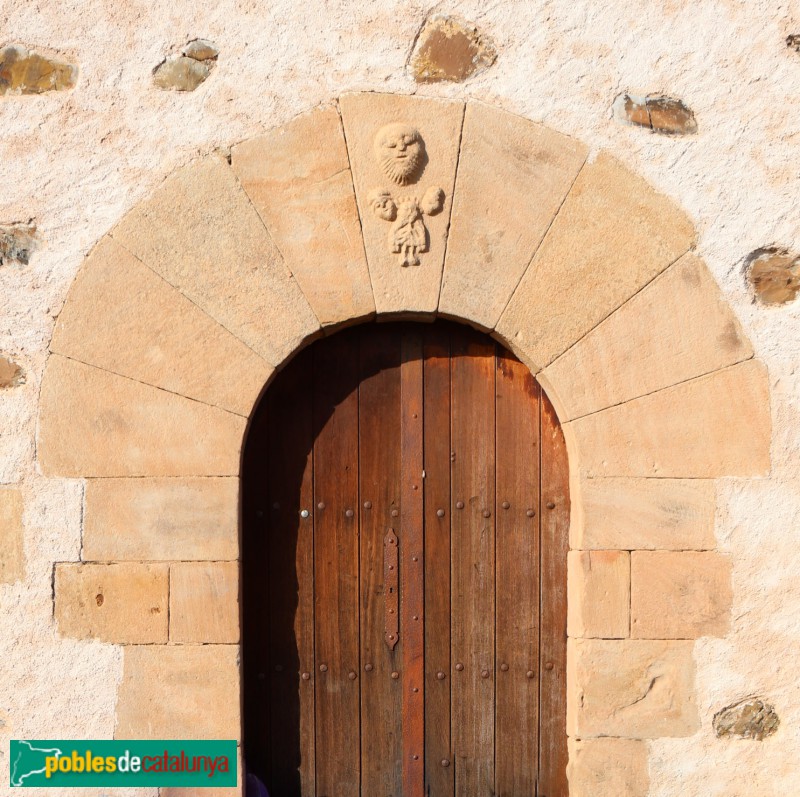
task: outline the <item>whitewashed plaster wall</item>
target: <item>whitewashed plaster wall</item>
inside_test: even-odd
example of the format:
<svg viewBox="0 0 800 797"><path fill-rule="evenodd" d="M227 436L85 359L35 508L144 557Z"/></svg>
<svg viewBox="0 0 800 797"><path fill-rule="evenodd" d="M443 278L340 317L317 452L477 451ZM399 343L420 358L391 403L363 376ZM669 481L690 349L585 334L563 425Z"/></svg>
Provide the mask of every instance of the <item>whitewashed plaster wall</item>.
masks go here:
<svg viewBox="0 0 800 797"><path fill-rule="evenodd" d="M651 743L651 797L790 797L800 790L800 380L800 302L770 309L753 303L742 275L743 260L753 249L770 244L800 247L800 216L797 209L800 165L800 54L786 47L785 36L800 31L800 3L759 0L608 0L479 1L311 0L219 0L213 3L98 0L0 0L0 44L17 43L79 63L80 75L74 91L30 97L0 97L0 222L36 220L41 241L28 266L0 266L0 353L21 364L28 376L22 387L0 391L0 484L21 486L25 496L25 581L0 587L0 727L0 795L8 784L7 738L104 738L113 734L116 687L121 677L121 654L112 646L58 639L52 616L52 563L79 557L83 484L40 477L35 464L35 431L39 386L55 318L86 252L117 220L175 169L199 154L225 149L350 90L375 90L482 99L609 151L685 209L699 231L698 247L770 373L773 417L772 474L762 481L725 480L719 484L717 533L720 549L734 556L733 631L725 639L702 639L696 647L702 729L695 737ZM420 24L431 11L459 14L493 39L499 54L495 66L465 83L418 86L407 73L406 60ZM679 96L697 115L699 134L669 138L619 124L611 115L612 100L624 90ZM152 68L196 36L210 39L221 49L212 77L193 93L162 92L152 85ZM773 702L782 721L778 733L764 742L716 740L710 724L715 710L752 693Z"/></svg>

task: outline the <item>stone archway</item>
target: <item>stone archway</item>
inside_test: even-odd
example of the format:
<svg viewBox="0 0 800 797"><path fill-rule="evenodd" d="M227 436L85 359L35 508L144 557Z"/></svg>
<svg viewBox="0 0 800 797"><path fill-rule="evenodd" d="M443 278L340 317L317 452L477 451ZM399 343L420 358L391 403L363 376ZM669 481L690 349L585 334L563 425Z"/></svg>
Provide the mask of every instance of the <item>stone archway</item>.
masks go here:
<svg viewBox="0 0 800 797"><path fill-rule="evenodd" d="M527 364L554 402L568 438L572 487L568 678L571 794L591 794L599 777L620 797L647 794L646 739L693 734L699 727L693 687L693 638L727 633L731 594L729 561L714 549L715 477L760 476L768 472L770 428L767 376L708 271L693 251L694 229L684 214L616 160L549 129L486 105L382 94L354 94L232 149L231 159L210 155L176 172L97 244L78 275L57 324L42 389L37 456L45 475L87 479L82 560L55 567L55 613L61 634L124 644L124 677L118 698L117 737L238 737L238 473L247 418L270 376L303 345L333 329L371 317L456 318L492 333ZM375 136L388 125L390 135L421 135L428 163L403 186L387 177L374 150ZM421 265L400 265L412 239Z"/></svg>

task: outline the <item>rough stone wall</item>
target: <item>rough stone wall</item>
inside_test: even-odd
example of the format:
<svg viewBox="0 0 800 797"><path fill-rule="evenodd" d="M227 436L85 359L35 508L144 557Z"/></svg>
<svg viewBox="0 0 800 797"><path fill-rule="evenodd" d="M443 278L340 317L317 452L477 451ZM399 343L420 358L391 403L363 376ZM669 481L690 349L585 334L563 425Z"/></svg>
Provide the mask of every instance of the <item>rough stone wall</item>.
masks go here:
<svg viewBox="0 0 800 797"><path fill-rule="evenodd" d="M15 557L1 572L0 598L0 784L8 783L7 738L111 737L122 659L115 646L59 639L52 615L53 562L79 559L84 484L38 476L33 458L39 387L54 320L87 250L131 207L194 155L228 148L348 90L374 90L485 100L611 152L686 210L699 232L697 252L705 259L770 373L773 408L772 474L762 481L728 479L718 483L717 545L733 562L733 612L728 636L700 639L695 648L701 731L693 737L650 742L650 796L659 797L714 795L781 797L796 794L800 756L800 573L794 536L800 513L800 373L800 303L772 306L755 303L742 270L751 252L764 247L798 249L796 208L800 55L785 42L800 26L800 4L747 2L601 4L586 2L517 3L457 2L436 5L388 2L221 2L207 8L179 0L172 3L50 2L37 5L11 0L5 7L2 45L16 44L79 66L75 89L29 96L0 96L2 126L0 224L36 222L36 244L26 263L9 258L0 265L0 354L22 367L26 379L0 389L0 490L21 495L21 523L11 509L2 513L3 557ZM463 83L415 83L406 66L416 35L430 12L455 14L475 24L493 43L498 60ZM611 106L622 93L680 98L694 112L698 133L667 137L618 121ZM197 37L212 40L220 52L212 73L192 92L163 91L153 84L152 70ZM781 720L777 732L763 741L717 739L711 726L714 713L751 694L773 704Z"/></svg>

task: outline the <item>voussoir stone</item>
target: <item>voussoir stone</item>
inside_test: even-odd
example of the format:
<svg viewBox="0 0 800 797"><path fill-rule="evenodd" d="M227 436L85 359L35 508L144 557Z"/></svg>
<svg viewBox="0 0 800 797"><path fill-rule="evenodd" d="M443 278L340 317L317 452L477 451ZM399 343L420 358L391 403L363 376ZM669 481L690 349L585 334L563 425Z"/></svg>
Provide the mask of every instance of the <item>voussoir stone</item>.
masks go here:
<svg viewBox="0 0 800 797"><path fill-rule="evenodd" d="M608 154L603 153L583 168L497 325L496 332L539 369L548 365L576 341L603 320L690 248L695 240L691 221L670 201Z"/></svg>
<svg viewBox="0 0 800 797"><path fill-rule="evenodd" d="M723 636L729 631L732 596L730 556L715 551L634 551L631 555L631 637L636 638L667 639L692 639L704 636Z"/></svg>
<svg viewBox="0 0 800 797"><path fill-rule="evenodd" d="M626 551L605 550L601 551L573 551L568 553L568 634L573 637L602 638L610 639L627 638L630 634L630 553Z"/></svg>
<svg viewBox="0 0 800 797"><path fill-rule="evenodd" d="M760 361L750 360L584 417L566 424L578 458L578 466L584 476L645 476L699 478L766 475L769 469L771 426L767 371Z"/></svg>
<svg viewBox="0 0 800 797"><path fill-rule="evenodd" d="M0 493L0 544L2 551L0 558L0 584L14 583L23 579L25 571L24 540L23 514L24 504L21 491L14 488L1 488Z"/></svg>
<svg viewBox="0 0 800 797"><path fill-rule="evenodd" d="M234 643L239 641L239 617L238 584L239 562L180 562L170 565L170 641L177 643Z"/></svg>
<svg viewBox="0 0 800 797"><path fill-rule="evenodd" d="M232 148L232 167L262 218L323 327L373 315L375 309L347 151L340 118L336 108L313 111L264 135Z"/></svg>
<svg viewBox="0 0 800 797"><path fill-rule="evenodd" d="M546 232L586 158L587 148L578 141L517 116L483 104L470 102L466 109L439 310L443 315L468 319L488 329L493 328Z"/></svg>
<svg viewBox="0 0 800 797"><path fill-rule="evenodd" d="M155 478L113 479L91 479L86 482L84 505L83 552L84 560L110 561L115 560L233 560L238 557L238 517L239 483L237 478Z"/></svg>
<svg viewBox="0 0 800 797"><path fill-rule="evenodd" d="M609 736L641 739L690 736L699 729L699 718L695 700L693 642L680 640L626 640L570 639L568 643L568 701L567 722L569 735L583 738Z"/></svg>
<svg viewBox="0 0 800 797"><path fill-rule="evenodd" d="M390 94L362 93L341 96L340 104L376 308L379 314L434 314L438 304L464 110L462 102ZM415 139L415 151L419 149L420 136L424 146L424 156L416 168L408 161L408 175L404 183L395 182L381 164L388 152L398 150L388 145L399 138ZM404 243L417 245L418 265L404 265ZM376 147L377 138L386 143L384 147ZM413 252L408 254L409 263L415 259ZM394 161L394 169L404 168Z"/></svg>
<svg viewBox="0 0 800 797"><path fill-rule="evenodd" d="M736 363L752 357L753 351L738 322L704 263L689 252L601 323L540 373L538 378L553 400L556 396L559 419L567 421Z"/></svg>
<svg viewBox="0 0 800 797"><path fill-rule="evenodd" d="M716 502L716 489L713 480L693 479L612 478L597 478L580 480L580 500L574 500L570 526L571 546L576 549L612 549L705 550L715 547L714 529Z"/></svg>
<svg viewBox="0 0 800 797"><path fill-rule="evenodd" d="M60 563L55 566L55 616L59 632L63 636L82 639L93 638L108 642L133 644L166 642L168 637L168 566L164 564L120 563L103 564Z"/></svg>
<svg viewBox="0 0 800 797"><path fill-rule="evenodd" d="M597 738L593 739L570 739L568 773L570 797L647 797L649 788L648 755L647 741L617 738Z"/></svg>
<svg viewBox="0 0 800 797"><path fill-rule="evenodd" d="M221 158L212 155L178 170L161 185L152 196L132 209L111 233L112 237L273 366L279 364L307 338L319 331L319 323L259 217L228 164Z"/></svg>
<svg viewBox="0 0 800 797"><path fill-rule="evenodd" d="M53 354L49 359L42 384L37 455L45 475L71 477L236 475L239 471L239 458L246 422L241 416Z"/></svg>
<svg viewBox="0 0 800 797"><path fill-rule="evenodd" d="M238 645L134 645L124 649L123 678L118 695L115 739L238 739L240 735L240 678Z"/></svg>
<svg viewBox="0 0 800 797"><path fill-rule="evenodd" d="M98 245L87 259L74 282L55 329L51 351L245 416L249 415L259 394L274 368L172 286L107 236Z"/></svg>

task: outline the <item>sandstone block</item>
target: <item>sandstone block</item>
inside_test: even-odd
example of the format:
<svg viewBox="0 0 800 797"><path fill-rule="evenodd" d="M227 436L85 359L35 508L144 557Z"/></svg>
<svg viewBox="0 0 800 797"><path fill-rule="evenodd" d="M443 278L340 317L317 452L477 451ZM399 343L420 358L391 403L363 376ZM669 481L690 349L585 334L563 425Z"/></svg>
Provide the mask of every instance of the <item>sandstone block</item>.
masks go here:
<svg viewBox="0 0 800 797"><path fill-rule="evenodd" d="M339 115L335 109L325 109L302 116L285 126L234 147L232 151L233 169L265 223L299 285L323 326L335 324L371 315L375 310L347 151Z"/></svg>
<svg viewBox="0 0 800 797"><path fill-rule="evenodd" d="M647 797L649 789L648 748L646 741L616 738L596 738L598 739L570 740L568 776L571 797Z"/></svg>
<svg viewBox="0 0 800 797"><path fill-rule="evenodd" d="M464 103L390 94L365 93L344 95L340 103L376 308L379 314L434 314L438 303L464 110Z"/></svg>
<svg viewBox="0 0 800 797"><path fill-rule="evenodd" d="M75 280L57 323L51 346L52 351L136 380L246 416L250 413L261 390L274 369L242 342L110 238L105 237L87 259Z"/></svg>
<svg viewBox="0 0 800 797"><path fill-rule="evenodd" d="M570 527L571 546L576 549L626 549L701 550L715 547L714 527L716 502L716 491L713 481L698 479L669 479L600 478L580 480L580 500L574 501Z"/></svg>
<svg viewBox="0 0 800 797"><path fill-rule="evenodd" d="M705 478L765 475L769 469L771 425L767 372L762 362L750 360L716 372L584 417L566 424L575 442L581 472L588 476L643 476Z"/></svg>
<svg viewBox="0 0 800 797"><path fill-rule="evenodd" d="M85 491L83 544L83 559L88 560L231 560L238 558L238 514L239 484L236 478L140 478L136 479L91 479L87 481Z"/></svg>
<svg viewBox="0 0 800 797"><path fill-rule="evenodd" d="M239 649L237 645L126 646L124 653L123 677L118 696L115 739L236 739L240 738Z"/></svg>
<svg viewBox="0 0 800 797"><path fill-rule="evenodd" d="M23 515L24 506L22 494L19 490L11 488L2 488L0 492L0 548L2 552L0 559L0 583L5 584L23 580L25 573L24 538Z"/></svg>
<svg viewBox="0 0 800 797"><path fill-rule="evenodd" d="M170 641L181 643L193 642L202 643L234 643L239 641L238 562L183 562L170 565Z"/></svg>
<svg viewBox="0 0 800 797"><path fill-rule="evenodd" d="M461 82L491 66L497 58L497 52L491 40L480 32L475 26L453 17L434 15L427 20L419 34L410 61L410 69L413 77L418 83L453 82Z"/></svg>
<svg viewBox="0 0 800 797"><path fill-rule="evenodd" d="M469 319L488 329L493 328L575 179L587 155L587 148L581 143L517 116L473 101L467 105L439 310L442 314Z"/></svg>
<svg viewBox="0 0 800 797"><path fill-rule="evenodd" d="M634 551L631 555L631 636L635 638L680 639L693 639L702 636L723 636L729 631L732 596L730 558L723 554L711 551L698 552Z"/></svg>
<svg viewBox="0 0 800 797"><path fill-rule="evenodd" d="M699 719L695 701L693 643L688 641L570 639L568 643L568 734L582 738L609 736L646 739L650 738L691 736L699 729Z"/></svg>
<svg viewBox="0 0 800 797"><path fill-rule="evenodd" d="M626 301L692 246L694 233L690 220L665 197L655 192L644 180L628 171L620 162L606 154L602 154L582 170L498 323L497 332L516 350L524 351L530 361L543 368Z"/></svg>
<svg viewBox="0 0 800 797"><path fill-rule="evenodd" d="M606 319L546 368L538 377L549 396L558 396L558 416L564 422L728 366L752 357L753 351L738 322L704 263L692 254L687 254Z"/></svg>
<svg viewBox="0 0 800 797"><path fill-rule="evenodd" d="M246 423L245 418L53 354L48 362L42 387L39 422L38 454L43 473L67 477L237 475L239 470L239 454Z"/></svg>
<svg viewBox="0 0 800 797"><path fill-rule="evenodd" d="M134 563L98 564L60 563L55 566L55 616L60 635L76 638L94 638L108 642L133 644L166 642L168 626L168 565Z"/></svg>
<svg viewBox="0 0 800 797"><path fill-rule="evenodd" d="M630 554L626 551L570 551L568 555L568 634L573 637L616 638L627 638L630 634Z"/></svg>
<svg viewBox="0 0 800 797"><path fill-rule="evenodd" d="M151 197L135 207L112 232L113 238L271 364L277 365L319 328L319 323L229 166L222 158L208 157L179 170L168 178Z"/></svg>
<svg viewBox="0 0 800 797"><path fill-rule="evenodd" d="M0 95L33 95L53 91L61 91L73 88L77 80L78 70L76 65L30 51L19 45L10 45L0 49Z"/></svg>

